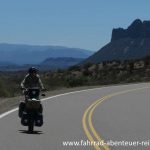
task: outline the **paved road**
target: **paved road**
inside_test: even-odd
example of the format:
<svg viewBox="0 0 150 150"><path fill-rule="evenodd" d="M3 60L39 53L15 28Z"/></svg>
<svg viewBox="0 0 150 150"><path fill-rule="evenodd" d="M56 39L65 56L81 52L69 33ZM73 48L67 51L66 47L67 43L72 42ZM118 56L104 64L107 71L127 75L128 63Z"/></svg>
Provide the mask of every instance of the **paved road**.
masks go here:
<svg viewBox="0 0 150 150"><path fill-rule="evenodd" d="M26 127L21 126L19 118L17 116L17 112L14 112L0 119L0 150L77 150L90 150L94 149L107 150L149 150L150 148L149 144L150 132L149 128L150 126L150 96L149 98L150 90L150 84L146 83L136 84L120 86L113 86L96 89L68 94L55 97L49 99L43 102L44 108L44 123L43 127L34 129L37 131L35 134L26 134ZM124 141L135 141L141 143L137 146L106 146L108 145L97 147L99 146L85 146L87 140L93 142L93 141L104 140L104 142L113 141L122 141L122 145ZM75 141L82 142L80 146L63 146L63 141Z"/></svg>

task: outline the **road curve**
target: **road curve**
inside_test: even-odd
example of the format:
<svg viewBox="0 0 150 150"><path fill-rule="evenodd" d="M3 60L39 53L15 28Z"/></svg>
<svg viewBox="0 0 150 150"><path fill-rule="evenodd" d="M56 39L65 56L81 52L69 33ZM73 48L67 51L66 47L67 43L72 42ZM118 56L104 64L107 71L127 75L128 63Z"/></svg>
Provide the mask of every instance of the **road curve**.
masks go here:
<svg viewBox="0 0 150 150"><path fill-rule="evenodd" d="M33 134L27 134L26 127L21 126L19 118L17 116L17 111L13 112L5 117L0 117L0 150L68 150L90 150L94 149L107 150L135 150L150 150L149 139L150 132L149 128L150 124L150 108L149 110L150 102L149 95L150 87L150 83L143 83L141 84L135 84L118 86L114 86L99 88L66 94L47 99L48 100L43 101L44 111L44 123L43 127L39 128L35 128L36 132ZM110 145L96 146L90 146L89 143L83 143L88 141L95 141L102 140L105 142L115 141L138 142L139 146L130 146L120 145L114 146ZM78 146L63 146L63 142L67 141L73 141L80 142Z"/></svg>

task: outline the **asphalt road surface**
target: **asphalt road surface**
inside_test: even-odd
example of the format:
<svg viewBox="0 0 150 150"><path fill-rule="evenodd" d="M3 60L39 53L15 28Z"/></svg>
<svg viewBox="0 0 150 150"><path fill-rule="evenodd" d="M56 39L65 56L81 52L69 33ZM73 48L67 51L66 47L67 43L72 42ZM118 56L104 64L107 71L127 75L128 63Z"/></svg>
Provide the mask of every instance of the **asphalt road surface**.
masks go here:
<svg viewBox="0 0 150 150"><path fill-rule="evenodd" d="M103 150L149 150L150 148L150 87L150 83L143 83L141 84L137 84L117 86L112 86L77 92L70 93L53 97L43 101L44 111L44 125L39 128L35 128L35 132L33 134L29 134L25 131L28 129L20 124L20 120L17 115L17 110L7 115L0 116L0 150L92 150L96 149ZM65 146L65 144L71 144L69 145Z"/></svg>

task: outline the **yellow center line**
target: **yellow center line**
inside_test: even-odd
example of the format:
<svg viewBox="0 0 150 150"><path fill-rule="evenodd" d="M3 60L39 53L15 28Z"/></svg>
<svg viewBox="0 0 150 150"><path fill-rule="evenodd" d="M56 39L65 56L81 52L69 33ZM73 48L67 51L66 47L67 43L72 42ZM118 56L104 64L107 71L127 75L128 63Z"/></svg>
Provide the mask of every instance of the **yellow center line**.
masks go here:
<svg viewBox="0 0 150 150"><path fill-rule="evenodd" d="M139 88L127 90L119 92L118 92L111 94L105 96L97 100L90 105L86 110L83 115L82 122L83 128L86 135L91 142L91 143L94 142L94 138L96 138L99 142L103 141L102 139L95 129L93 125L92 120L93 113L97 106L101 104L104 101L114 96L120 95L123 94L130 92L131 92L144 89L149 88L150 88L150 87L141 87L143 88ZM104 144L103 147L105 150L109 150L111 149L107 146L109 145ZM99 146L97 145L93 145L96 150L101 150ZM88 117L88 125L87 125L86 121ZM92 133L93 133L94 137L93 138L91 134ZM88 128L89 125L89 130ZM91 131L91 133L89 132Z"/></svg>
<svg viewBox="0 0 150 150"><path fill-rule="evenodd" d="M92 108L89 113L88 120L89 126L91 130L91 131L97 140L100 142L102 141L102 139L98 134L94 128L92 121L92 116L95 109L100 103L107 99L107 95L106 97L99 99L99 100ZM110 150L108 146L106 145L108 144L104 144L103 146L105 150Z"/></svg>
<svg viewBox="0 0 150 150"><path fill-rule="evenodd" d="M90 131L88 129L86 122L86 118L89 111L98 101L95 101L92 105L88 107L84 113L82 120L82 123L84 131L86 135L91 142L94 142L95 141L91 134L90 135ZM98 145L94 145L94 148L97 150L101 150Z"/></svg>

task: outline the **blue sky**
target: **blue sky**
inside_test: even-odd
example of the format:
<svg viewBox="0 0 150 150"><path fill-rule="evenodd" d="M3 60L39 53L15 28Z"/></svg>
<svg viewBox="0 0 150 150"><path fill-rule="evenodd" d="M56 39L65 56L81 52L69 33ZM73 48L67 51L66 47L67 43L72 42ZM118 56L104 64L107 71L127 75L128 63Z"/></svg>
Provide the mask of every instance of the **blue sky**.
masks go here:
<svg viewBox="0 0 150 150"><path fill-rule="evenodd" d="M95 51L99 50L103 46L110 41L112 29L119 27L127 28L134 20L138 18L142 20L150 20L150 1L148 0L22 0L0 0L0 43L17 43L21 44L42 45L57 45L71 47L75 47L87 49Z"/></svg>

